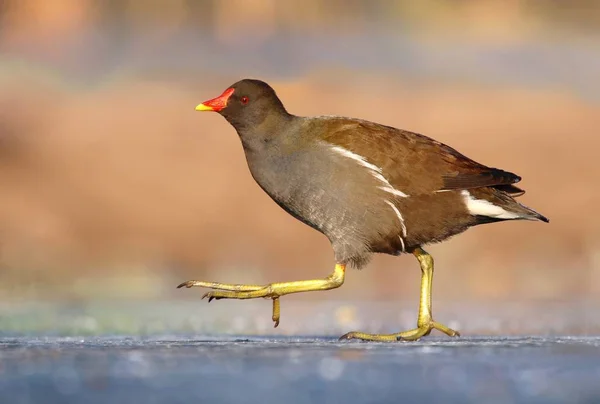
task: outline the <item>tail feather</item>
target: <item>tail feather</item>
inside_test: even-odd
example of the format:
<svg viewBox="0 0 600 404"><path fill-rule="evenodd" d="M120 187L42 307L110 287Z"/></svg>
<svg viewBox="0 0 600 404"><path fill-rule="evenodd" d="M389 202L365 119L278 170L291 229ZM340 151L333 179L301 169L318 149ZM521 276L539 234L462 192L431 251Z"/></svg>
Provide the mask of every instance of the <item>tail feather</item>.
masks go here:
<svg viewBox="0 0 600 404"><path fill-rule="evenodd" d="M543 215L533 209L526 206L518 202L514 201L514 204L517 204L520 208L521 211L526 212L519 218L523 219L528 220L538 220L547 223L549 223L549 219Z"/></svg>
<svg viewBox="0 0 600 404"><path fill-rule="evenodd" d="M538 212L514 200L515 194L521 195L516 192L509 193L495 187L487 187L461 191L469 212L473 215L481 218L481 223L487 223L491 221L508 220L538 220L544 222L549 222L549 219ZM483 221L483 217L489 218Z"/></svg>

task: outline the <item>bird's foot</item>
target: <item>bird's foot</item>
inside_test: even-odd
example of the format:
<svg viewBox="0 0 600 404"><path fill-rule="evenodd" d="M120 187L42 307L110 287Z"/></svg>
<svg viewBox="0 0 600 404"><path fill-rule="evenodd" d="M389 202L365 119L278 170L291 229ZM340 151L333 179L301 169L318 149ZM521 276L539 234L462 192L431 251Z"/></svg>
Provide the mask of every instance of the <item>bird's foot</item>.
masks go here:
<svg viewBox="0 0 600 404"><path fill-rule="evenodd" d="M417 328L403 332L391 334L370 334L359 332L351 332L346 334L339 338L339 340L343 340L358 339L366 341L391 342L400 341L417 341L422 337L430 334L432 330L436 329L451 337L457 337L461 335L456 331L444 325L430 319L427 321L421 322Z"/></svg>
<svg viewBox="0 0 600 404"><path fill-rule="evenodd" d="M214 299L218 300L223 299L242 299L265 298L277 298L281 295L279 292L276 284L260 285L230 284L190 280L178 285L177 288L182 288L201 287L213 289L214 291L208 292L203 295L202 298L208 298L209 303Z"/></svg>
<svg viewBox="0 0 600 404"><path fill-rule="evenodd" d="M345 276L345 265L341 264L336 264L334 272L324 279L320 279L286 282L273 283L266 285L254 285L230 284L190 280L179 285L178 288L205 287L213 290L203 295L203 298L208 298L209 302L214 299L240 299L269 298L273 300L272 318L277 328L280 318L280 306L279 297L287 294L305 292L327 290L339 287L343 284Z"/></svg>
<svg viewBox="0 0 600 404"><path fill-rule="evenodd" d="M215 299L237 299L266 298L271 298L273 302L272 319L276 328L279 324L280 318L280 308L279 295L273 290L272 285L256 285L230 284L190 280L180 284L176 288L181 288L202 287L214 289L214 291L208 292L203 295L201 299L208 298L209 302Z"/></svg>

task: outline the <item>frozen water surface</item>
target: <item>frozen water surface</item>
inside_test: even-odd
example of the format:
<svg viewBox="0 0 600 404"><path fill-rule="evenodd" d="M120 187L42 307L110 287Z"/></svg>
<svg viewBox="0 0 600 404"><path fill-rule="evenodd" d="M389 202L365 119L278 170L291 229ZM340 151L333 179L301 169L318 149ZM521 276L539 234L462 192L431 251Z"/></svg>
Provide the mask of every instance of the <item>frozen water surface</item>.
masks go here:
<svg viewBox="0 0 600 404"><path fill-rule="evenodd" d="M116 337L5 337L0 339L0 403L238 403L435 403L600 403L600 337L465 337L458 339L431 337L415 343L381 343L339 342L333 337L194 336Z"/></svg>

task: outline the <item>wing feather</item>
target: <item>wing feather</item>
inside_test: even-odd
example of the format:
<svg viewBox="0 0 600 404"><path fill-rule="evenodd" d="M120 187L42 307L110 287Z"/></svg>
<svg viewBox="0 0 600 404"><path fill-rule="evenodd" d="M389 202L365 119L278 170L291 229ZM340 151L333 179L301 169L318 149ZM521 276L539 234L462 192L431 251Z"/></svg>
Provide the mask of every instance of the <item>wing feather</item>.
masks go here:
<svg viewBox="0 0 600 404"><path fill-rule="evenodd" d="M368 162L380 168L383 176L397 189L409 195L455 190L489 187L493 187L514 196L520 196L524 191L512 185L520 181L520 177L513 173L481 164L465 156L449 146L423 135L367 121L337 117L326 117L323 126L323 140L362 156Z"/></svg>

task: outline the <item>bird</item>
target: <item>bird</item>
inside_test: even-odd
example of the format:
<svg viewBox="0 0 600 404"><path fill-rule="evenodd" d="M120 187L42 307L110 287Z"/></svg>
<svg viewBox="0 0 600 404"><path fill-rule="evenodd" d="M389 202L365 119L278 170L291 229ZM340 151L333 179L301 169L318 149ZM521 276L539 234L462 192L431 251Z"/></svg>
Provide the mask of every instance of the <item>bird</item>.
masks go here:
<svg viewBox="0 0 600 404"><path fill-rule="evenodd" d="M280 324L280 297L294 293L329 290L340 287L344 282L347 268L363 268L374 254L411 254L418 260L421 271L420 298L416 328L392 334L373 334L355 331L343 335L339 340L388 341L415 341L437 330L451 337L460 336L459 332L433 319L431 302L434 260L423 246L443 241L476 225L515 220L549 221L545 216L515 200L526 192L515 185L522 178L510 172L478 163L449 146L421 134L355 118L332 116L305 117L289 113L273 88L264 81L244 78L230 86L219 96L197 105L195 111L211 111L220 114L232 125L240 138L249 170L254 180L273 201L292 216L326 236L333 250L335 261L333 272L325 278L258 285L233 284L192 280L181 283L178 288L204 287L211 290L202 296L209 299L273 299L272 317L275 328Z"/></svg>

